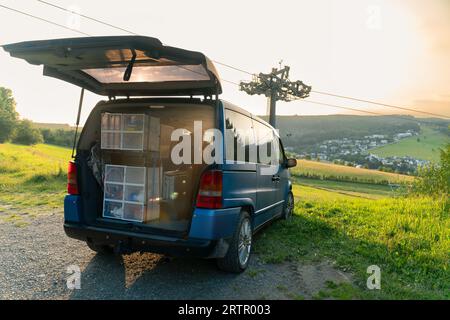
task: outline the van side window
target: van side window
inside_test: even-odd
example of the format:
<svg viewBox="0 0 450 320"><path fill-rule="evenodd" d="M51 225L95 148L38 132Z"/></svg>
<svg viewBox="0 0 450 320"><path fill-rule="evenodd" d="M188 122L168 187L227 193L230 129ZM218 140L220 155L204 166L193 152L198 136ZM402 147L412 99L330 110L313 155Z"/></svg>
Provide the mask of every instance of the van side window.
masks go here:
<svg viewBox="0 0 450 320"><path fill-rule="evenodd" d="M237 112L231 110L225 109L225 130L226 160L245 162L256 162L256 148L255 144L251 118Z"/></svg>
<svg viewBox="0 0 450 320"><path fill-rule="evenodd" d="M258 163L267 164L271 163L272 152L274 147L273 143L274 135L273 130L264 124L257 121L253 121L258 149Z"/></svg>
<svg viewBox="0 0 450 320"><path fill-rule="evenodd" d="M280 165L283 165L285 161L285 154L283 145L281 141L281 139L278 139L279 156L279 161Z"/></svg>

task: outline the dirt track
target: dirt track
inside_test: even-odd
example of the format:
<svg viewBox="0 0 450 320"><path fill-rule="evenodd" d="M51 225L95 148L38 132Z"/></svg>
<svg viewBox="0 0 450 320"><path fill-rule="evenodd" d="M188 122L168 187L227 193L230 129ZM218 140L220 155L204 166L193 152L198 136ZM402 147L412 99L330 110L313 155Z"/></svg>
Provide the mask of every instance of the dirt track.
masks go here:
<svg viewBox="0 0 450 320"><path fill-rule="evenodd" d="M82 242L68 238L62 228L62 213L57 212L27 220L28 226L17 226L10 222L0 222L0 299L281 299L310 298L322 288L326 280L341 281L349 281L348 277L325 263L314 265L300 265L289 263L272 265L261 263L257 256L253 256L248 271L238 275L223 273L216 268L214 261L208 260L177 258L171 259L155 254L137 254L107 257L95 254ZM81 271L81 290L68 290L66 283L68 275L66 268L71 265L78 265ZM0 212L0 218L6 216L7 212Z"/></svg>

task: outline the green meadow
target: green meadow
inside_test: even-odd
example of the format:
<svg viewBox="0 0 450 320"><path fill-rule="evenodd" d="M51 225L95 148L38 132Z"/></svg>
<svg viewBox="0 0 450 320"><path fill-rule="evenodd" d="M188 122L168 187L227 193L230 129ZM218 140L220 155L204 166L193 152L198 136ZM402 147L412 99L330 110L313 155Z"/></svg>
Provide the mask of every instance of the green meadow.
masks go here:
<svg viewBox="0 0 450 320"><path fill-rule="evenodd" d="M308 161L299 161L299 166L293 169L294 193L296 199L295 214L291 221L277 221L257 234L255 245L255 250L263 260L269 263L281 263L287 261L302 263L329 261L338 268L352 274L352 283L339 284L331 283L316 295L316 299L450 299L450 223L448 198L439 199L423 196L408 196L402 188L394 189L380 182L386 181L407 185L415 178L395 174ZM23 213L38 219L40 214L53 210L62 211L64 195L66 191L66 173L67 163L70 159L71 149L48 145L25 146L9 144L0 144L0 222L17 222ZM372 264L381 268L381 290L368 290L366 286L367 268ZM305 178L300 172L323 178L315 179Z"/></svg>
<svg viewBox="0 0 450 320"><path fill-rule="evenodd" d="M450 299L450 209L448 198L439 199L423 196L414 197L386 189L379 185L368 187L364 184L302 179L297 179L293 189L296 200L295 213L292 221L280 221L265 229L259 234L255 249L266 262L277 263L288 261L302 263L329 261L339 269L353 274L353 283L331 283L314 298L321 299L329 298L338 299ZM381 271L381 290L368 290L366 284L368 275L367 266L378 265Z"/></svg>
<svg viewBox="0 0 450 320"><path fill-rule="evenodd" d="M71 149L50 145L40 144L33 146L8 144L0 144L0 210L5 207L15 209L19 209L23 212L36 212L36 207L43 206L50 208L62 208L63 199L66 189L67 176L66 173L68 161L70 161Z"/></svg>
<svg viewBox="0 0 450 320"><path fill-rule="evenodd" d="M438 162L439 158L439 149L449 142L449 136L428 126L422 126L420 133L418 136L411 137L403 139L398 142L369 150L370 153L383 157L400 156L410 156L419 159Z"/></svg>

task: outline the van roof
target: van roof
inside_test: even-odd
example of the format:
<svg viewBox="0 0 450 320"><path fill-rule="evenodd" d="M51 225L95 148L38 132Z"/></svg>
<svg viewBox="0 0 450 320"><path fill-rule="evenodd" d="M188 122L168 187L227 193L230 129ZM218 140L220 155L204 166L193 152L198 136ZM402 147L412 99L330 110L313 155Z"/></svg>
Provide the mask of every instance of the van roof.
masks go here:
<svg viewBox="0 0 450 320"><path fill-rule="evenodd" d="M99 101L95 107L99 107L105 105L123 104L129 102L146 104L144 103L187 103L210 104L215 100L208 100L197 98L171 97L163 97L147 98L143 98L121 99L109 100L105 100ZM225 108L238 112L260 122L273 129L278 134L277 130L271 126L268 122L259 117L236 105L230 102L223 99L220 99Z"/></svg>

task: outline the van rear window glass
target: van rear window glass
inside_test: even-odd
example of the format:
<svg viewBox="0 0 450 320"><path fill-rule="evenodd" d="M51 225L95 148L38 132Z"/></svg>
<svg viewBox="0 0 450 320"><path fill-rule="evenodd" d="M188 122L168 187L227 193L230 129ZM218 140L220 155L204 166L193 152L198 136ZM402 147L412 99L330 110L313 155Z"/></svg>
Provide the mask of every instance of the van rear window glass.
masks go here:
<svg viewBox="0 0 450 320"><path fill-rule="evenodd" d="M183 81L206 81L211 80L203 65L167 65L165 66L134 66L129 81L124 81L124 74L127 67L94 68L96 69L83 69L82 71L89 75L101 83L110 84L114 83L139 82L160 82Z"/></svg>

